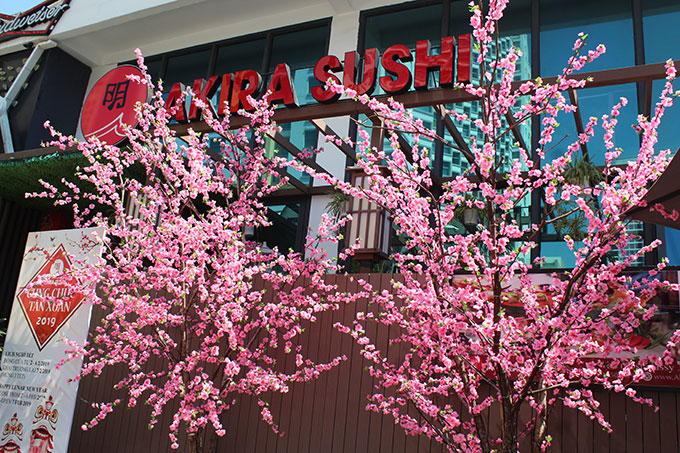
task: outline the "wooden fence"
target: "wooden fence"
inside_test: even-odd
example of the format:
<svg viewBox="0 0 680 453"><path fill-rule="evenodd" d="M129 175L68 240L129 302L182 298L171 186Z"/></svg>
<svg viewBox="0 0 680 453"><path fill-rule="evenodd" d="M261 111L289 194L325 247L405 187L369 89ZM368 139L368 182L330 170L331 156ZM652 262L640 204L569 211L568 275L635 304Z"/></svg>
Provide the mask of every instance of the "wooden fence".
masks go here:
<svg viewBox="0 0 680 453"><path fill-rule="evenodd" d="M347 335L342 334L331 326L339 319L349 325L356 311L366 311L366 300L356 304L343 307L338 311L325 313L305 332L304 353L317 361L326 361L343 354L349 359L313 382L293 385L289 394L271 396L271 412L285 434L279 437L260 419L259 408L254 400L244 396L223 418L227 431L226 437L207 440L213 452L247 452L333 453L340 452L444 452L438 444L424 437L406 436L392 418L366 411L366 397L372 390L375 382L365 369L367 364L359 353L359 346ZM559 406L554 409L550 430L554 442L549 452L596 452L629 453L680 452L678 421L680 417L680 393L672 389L651 389L643 392L643 396L652 398L659 407L659 411L635 403L619 394L599 392L604 414L613 425L614 434L605 433L593 422L575 410ZM107 371L100 379L84 378L80 385L69 448L69 452L136 452L145 453L170 451L168 429L174 407L168 407L155 429L148 430L148 408L143 406L133 409L119 408L99 425L88 431L81 431L81 425L92 418L98 411L90 406L91 402L111 400L112 386L121 370ZM388 328L368 325L369 335L378 339L377 344L391 356L400 352L396 346L387 350ZM391 274L369 274L362 276L377 288L390 288ZM358 284L343 276L329 276L342 289L356 292ZM290 370L295 355L288 354L286 366ZM491 418L489 427L499 429L499 420ZM185 442L179 451L188 451Z"/></svg>

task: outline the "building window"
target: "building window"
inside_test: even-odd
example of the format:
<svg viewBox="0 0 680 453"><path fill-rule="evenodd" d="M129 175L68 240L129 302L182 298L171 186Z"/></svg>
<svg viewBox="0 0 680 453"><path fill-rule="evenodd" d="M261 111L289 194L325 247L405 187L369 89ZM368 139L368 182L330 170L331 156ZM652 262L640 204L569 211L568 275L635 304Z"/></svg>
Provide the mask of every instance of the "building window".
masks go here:
<svg viewBox="0 0 680 453"><path fill-rule="evenodd" d="M560 74L573 54L573 43L581 32L589 35L587 48L594 49L599 43L604 43L608 51L596 60L585 67L583 71L594 71L635 65L632 10L631 3L617 0L601 0L597 1L577 0L568 3L560 0L540 0L540 73L544 76L553 76Z"/></svg>

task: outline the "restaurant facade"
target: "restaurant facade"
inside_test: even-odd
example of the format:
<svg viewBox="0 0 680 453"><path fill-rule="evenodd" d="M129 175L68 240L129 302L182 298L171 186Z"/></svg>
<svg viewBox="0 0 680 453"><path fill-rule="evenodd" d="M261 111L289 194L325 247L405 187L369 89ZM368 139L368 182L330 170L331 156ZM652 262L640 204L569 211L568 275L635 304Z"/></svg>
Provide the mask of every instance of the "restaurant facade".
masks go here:
<svg viewBox="0 0 680 453"><path fill-rule="evenodd" d="M438 135L462 147L483 133L472 125L453 126L444 109L478 118L480 103L451 85L460 81L480 81L470 34L468 1L453 0L396 2L380 0L254 0L247 2L211 0L49 0L22 14L1 16L0 35L0 134L3 140L0 155L0 317L9 318L27 234L31 231L70 228L70 216L41 201L24 199L25 192L39 189L38 179L51 180L68 175L84 161L77 152L40 146L51 138L42 125L49 119L57 130L82 138L111 124L89 125L83 117L83 105L95 85L120 65L135 65L134 48L140 48L152 79L161 81L168 104L183 104L175 126L179 138L190 128L209 133L189 99L182 99L181 89L188 86L220 114L248 107L247 95L257 96L270 89L279 103L275 117L282 129L266 144L274 155L302 157L314 169L351 182L356 158L353 148L324 141L323 136L356 137L357 128L372 121L358 103L335 96L323 86L330 77L363 94L397 98ZM588 33L591 47L604 42L608 52L582 70L594 80L570 95L578 111L561 116L559 136L578 136L589 117L603 114L623 96L630 100L619 121L631 125L639 114L649 115L661 90L666 59L680 60L680 3L668 0L601 0L513 0L500 24L498 50L521 49L515 81L558 76L571 55L578 32ZM331 319L309 333L321 358L346 354L352 362L304 388L295 388L277 406L285 437L273 435L246 402L227 416L227 437L216 442L215 451L440 451L429 439L407 438L393 420L365 412L360 397L372 388L356 347L331 328ZM644 392L660 406L660 412L634 405L619 395L604 396L615 434L604 433L589 419L561 407L555 417L553 451L680 451L680 394L672 387L651 387ZM272 225L255 233L257 240L269 246L302 251L305 237L335 202L332 188L306 175L289 170L289 185L266 200ZM93 414L87 403L109 393L113 376L81 383L69 451L166 451L169 445L162 423L149 433L144 417L136 412L119 413L93 431L83 432L78 427ZM364 271L375 285L389 287L390 255L404 244L385 216L374 220L368 212L351 225L349 236L365 240L354 271ZM664 245L635 264L641 271L667 255L671 265L680 265L680 233L672 228L638 221L638 247L660 238ZM575 263L558 230L552 227L542 230L535 256L545 255L544 271L570 268ZM460 151L433 140L433 173L442 183L466 171L469 166ZM515 142L536 149L540 133L539 120L515 127L502 144L507 165L519 157ZM670 111L659 129L659 147L675 150L680 146L680 113ZM619 127L614 144L624 149L620 164L634 157L640 140L633 128ZM537 223L542 206L539 194L517 206L516 216L525 224ZM600 132L583 151L596 166L605 163ZM564 154L569 140L552 148L548 158ZM373 133L374 145L389 150L388 140ZM303 157L305 150L321 148L312 160ZM329 255L337 255L338 249L328 246ZM452 227L464 230L464 222Z"/></svg>

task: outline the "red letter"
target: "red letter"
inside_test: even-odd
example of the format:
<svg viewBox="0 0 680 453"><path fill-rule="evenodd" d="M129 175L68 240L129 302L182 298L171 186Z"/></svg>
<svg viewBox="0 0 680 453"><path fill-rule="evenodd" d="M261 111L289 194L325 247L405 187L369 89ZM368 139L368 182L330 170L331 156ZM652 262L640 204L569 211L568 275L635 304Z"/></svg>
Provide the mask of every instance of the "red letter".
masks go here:
<svg viewBox="0 0 680 453"><path fill-rule="evenodd" d="M228 108L230 91L231 87L232 78L232 74L228 73L223 75L219 100L218 111L218 115L224 115Z"/></svg>
<svg viewBox="0 0 680 453"><path fill-rule="evenodd" d="M365 55L362 81L357 85L355 81L358 67L357 51L345 53L345 58L343 82L345 88L349 88L355 90L358 95L367 94L371 94L375 86L377 67L377 60L379 56L378 50L374 48L366 51Z"/></svg>
<svg viewBox="0 0 680 453"><path fill-rule="evenodd" d="M325 84L328 79L331 79L338 84L340 84L340 79L328 71L338 71L342 69L342 65L337 57L332 55L327 55L318 60L314 68L314 77L325 85L313 87L311 93L315 100L322 103L328 103L333 102L339 99L340 95L330 90L326 89Z"/></svg>
<svg viewBox="0 0 680 453"><path fill-rule="evenodd" d="M428 89L427 81L429 72L437 67L440 73L439 87L450 86L453 84L453 66L454 62L453 43L453 37L443 37L441 43L441 48L440 55L430 55L430 44L428 40L418 41L416 47L414 86L417 89Z"/></svg>
<svg viewBox="0 0 680 453"><path fill-rule="evenodd" d="M456 74L458 82L470 82L470 77L471 53L470 48L471 37L469 33L458 37L457 60L457 69Z"/></svg>
<svg viewBox="0 0 680 453"><path fill-rule="evenodd" d="M212 104L211 98L215 93L218 87L217 82L219 76L214 76L209 78L207 82L203 79L198 79L194 80L193 89L193 97L190 106L188 119L191 120L198 119L199 115L199 111L194 99L198 99L202 101L214 112L214 107Z"/></svg>
<svg viewBox="0 0 680 453"><path fill-rule="evenodd" d="M390 94L395 93L402 93L409 90L412 79L412 77L408 67L398 62L400 61L405 62L412 61L412 56L410 51L406 45L393 45L386 50L381 59L383 67L388 74L397 77L394 79L388 75L381 77L379 81L380 85L385 92Z"/></svg>
<svg viewBox="0 0 680 453"><path fill-rule="evenodd" d="M242 107L247 110L254 110L254 106L248 102L247 97L248 96L256 97L261 89L262 81L260 74L253 70L244 70L236 73L234 83L231 99L230 110L233 114L238 111L240 107ZM244 87L244 82L248 85Z"/></svg>
<svg viewBox="0 0 680 453"><path fill-rule="evenodd" d="M289 65L282 63L277 65L272 75L266 91L272 91L268 99L270 103L281 102L288 107L298 106L298 103L294 87L292 83Z"/></svg>
<svg viewBox="0 0 680 453"><path fill-rule="evenodd" d="M173 107L177 107L175 114L175 119L179 122L186 122L185 111L185 89L184 85L178 82L173 85L163 107L169 112Z"/></svg>

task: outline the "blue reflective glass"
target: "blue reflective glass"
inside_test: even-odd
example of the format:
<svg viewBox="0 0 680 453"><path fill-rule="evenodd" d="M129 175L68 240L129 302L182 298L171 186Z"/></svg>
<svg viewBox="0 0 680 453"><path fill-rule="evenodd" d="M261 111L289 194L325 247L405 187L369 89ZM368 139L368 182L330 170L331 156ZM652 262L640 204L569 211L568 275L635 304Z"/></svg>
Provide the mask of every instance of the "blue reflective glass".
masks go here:
<svg viewBox="0 0 680 453"><path fill-rule="evenodd" d="M513 0L506 7L503 17L499 22L500 37L499 42L499 49L501 56L512 47L519 48L523 53L517 63L517 69L515 80L525 80L531 78L531 0ZM450 3L450 12L449 31L451 35L456 36L473 32L470 23L469 1L458 0ZM479 81L479 73L475 74L476 64L473 64L473 81ZM491 42L491 54L495 54L495 42ZM475 61L477 55L474 51L472 61Z"/></svg>
<svg viewBox="0 0 680 453"><path fill-rule="evenodd" d="M674 103L672 107L666 108L660 124L657 130L658 143L655 147L656 151L668 149L674 154L680 146L680 134L678 128L678 124L680 124L680 100L674 97ZM653 82L652 100L651 109L651 114L654 115L655 106L664 87L665 80L658 80ZM678 90L678 85L676 81L674 89Z"/></svg>
<svg viewBox="0 0 680 453"><path fill-rule="evenodd" d="M366 18L365 49L376 48L382 51L395 44L403 44L414 50L417 41L429 39L434 47L439 44L441 38L442 4L435 5L425 6L369 16Z"/></svg>
<svg viewBox="0 0 680 453"><path fill-rule="evenodd" d="M196 52L189 53L168 58L168 62L164 80L164 91L169 91L174 83L180 82L187 86L191 86L194 80L198 78L202 78L206 76L211 52L209 49Z"/></svg>
<svg viewBox="0 0 680 453"><path fill-rule="evenodd" d="M644 0L642 5L643 11L643 28L645 59L645 63L654 63L663 62L670 58L676 60L680 58L680 46L678 46L680 39L680 4L676 1L670 2L667 0Z"/></svg>
<svg viewBox="0 0 680 453"><path fill-rule="evenodd" d="M665 237L666 255L669 259L669 265L680 265L680 230L671 228L665 227Z"/></svg>
<svg viewBox="0 0 680 453"><path fill-rule="evenodd" d="M541 20L540 41L540 70L542 76L554 76L562 72L573 53L573 45L580 32L588 34L587 49L595 49L600 42L606 46L607 52L595 61L585 66L583 71L593 71L634 65L634 50L632 12L630 2L623 2L616 0L604 0L594 1L576 0L567 3L559 0L542 0L540 6Z"/></svg>
<svg viewBox="0 0 680 453"><path fill-rule="evenodd" d="M620 111L613 141L616 148L621 147L623 151L620 157L613 164L622 164L636 157L639 149L639 137L631 126L636 122L637 112L636 84L627 84L606 87L577 90L579 113L585 127L591 116L599 117L598 122L594 129L594 135L586 145L590 159L596 165L604 165L605 149L603 139L604 131L601 118L603 114L609 114L612 106L619 102L621 97L628 98L628 105ZM578 137L573 113L562 112L558 115L557 119L560 124L553 136L553 142L545 146L547 159L551 160L564 154L570 144L576 141ZM580 151L576 156L580 156Z"/></svg>
<svg viewBox="0 0 680 453"><path fill-rule="evenodd" d="M541 256L545 257L545 260L541 268L546 269L573 268L575 264L575 258L572 251L568 247L566 243L562 241L543 241L541 244Z"/></svg>
<svg viewBox="0 0 680 453"><path fill-rule="evenodd" d="M218 48L216 61L213 75L219 75L227 73L232 73L243 70L249 70L261 71L263 63L262 63L265 51L266 40L263 38L253 40L234 44L222 46Z"/></svg>
<svg viewBox="0 0 680 453"><path fill-rule="evenodd" d="M313 67L317 60L325 55L327 50L328 30L328 26L323 26L297 31L274 36L272 45L270 61L268 71L272 72L278 63L287 63L291 69L295 69L307 67Z"/></svg>
<svg viewBox="0 0 680 453"><path fill-rule="evenodd" d="M311 93L312 87L321 85L319 81L314 77L313 68L303 68L291 71L291 78L292 76L295 91L299 105L304 105L311 104L316 102Z"/></svg>

